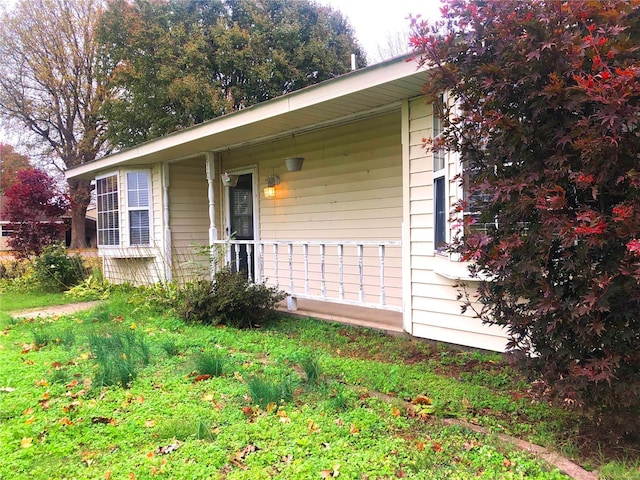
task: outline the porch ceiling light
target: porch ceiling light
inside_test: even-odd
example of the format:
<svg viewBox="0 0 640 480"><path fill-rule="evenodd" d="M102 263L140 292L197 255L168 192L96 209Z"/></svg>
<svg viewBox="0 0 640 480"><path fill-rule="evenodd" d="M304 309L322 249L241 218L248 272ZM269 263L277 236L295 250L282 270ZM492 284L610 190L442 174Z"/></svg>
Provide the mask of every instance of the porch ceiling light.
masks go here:
<svg viewBox="0 0 640 480"><path fill-rule="evenodd" d="M280 180L279 176L275 175L270 175L266 180L267 185L264 189L264 198L271 199L276 197L276 186L280 184Z"/></svg>

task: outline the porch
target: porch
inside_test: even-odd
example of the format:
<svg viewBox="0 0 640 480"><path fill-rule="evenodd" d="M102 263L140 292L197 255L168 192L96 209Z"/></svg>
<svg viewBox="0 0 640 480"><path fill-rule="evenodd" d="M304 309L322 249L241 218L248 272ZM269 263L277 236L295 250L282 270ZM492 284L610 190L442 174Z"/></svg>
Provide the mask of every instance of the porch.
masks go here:
<svg viewBox="0 0 640 480"><path fill-rule="evenodd" d="M403 332L401 280L401 241L255 241L229 240L213 242L213 271L229 264L234 271L244 271L250 281L262 282L285 291L288 295L287 301L282 304L280 309L292 315L317 318L398 333Z"/></svg>

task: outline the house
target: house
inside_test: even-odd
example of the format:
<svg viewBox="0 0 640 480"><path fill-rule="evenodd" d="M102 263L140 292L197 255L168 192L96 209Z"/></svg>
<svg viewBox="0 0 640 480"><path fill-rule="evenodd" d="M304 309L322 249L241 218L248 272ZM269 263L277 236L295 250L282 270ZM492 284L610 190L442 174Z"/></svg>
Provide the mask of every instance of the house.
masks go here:
<svg viewBox="0 0 640 480"><path fill-rule="evenodd" d="M484 325L469 313L463 315L455 286L461 279L471 281L465 266L436 247L453 236L447 213L463 192L453 179L460 170L459 160L451 154L436 157L422 144L439 128L431 106L420 93L430 74L405 57L373 65L70 169L67 178L95 178L98 215L98 243L106 277L112 281L154 282L189 278L195 251L211 245L216 256L252 278L278 286L289 293L289 309L295 309L306 300L353 309L371 309L397 316L403 330L414 336L499 351L505 349L507 333L496 327ZM294 158L303 165L286 167Z"/></svg>
<svg viewBox="0 0 640 480"><path fill-rule="evenodd" d="M5 210L6 198L4 195L0 195L0 252L6 252L10 253L12 249L8 244L8 238L12 235L13 231ZM90 207L87 211L85 219L85 228L87 245L94 249L97 245L95 207ZM60 242L64 241L67 246L70 244L71 231L70 226L70 214L63 216L58 222L66 222L68 227L63 236L60 237Z"/></svg>

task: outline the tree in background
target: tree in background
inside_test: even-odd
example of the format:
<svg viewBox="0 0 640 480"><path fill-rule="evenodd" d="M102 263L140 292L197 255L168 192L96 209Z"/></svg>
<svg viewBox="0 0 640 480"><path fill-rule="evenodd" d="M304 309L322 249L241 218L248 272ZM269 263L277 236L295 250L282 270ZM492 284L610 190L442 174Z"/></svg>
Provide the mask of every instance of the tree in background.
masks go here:
<svg viewBox="0 0 640 480"><path fill-rule="evenodd" d="M29 158L15 151L11 145L0 143L0 194L2 194L17 181L17 173L21 170L30 168Z"/></svg>
<svg viewBox="0 0 640 480"><path fill-rule="evenodd" d="M174 0L112 0L100 24L99 37L105 53L103 65L118 95L105 104L103 112L108 122L110 138L114 145L130 146L290 92L349 71L352 53L357 55L360 67L364 65L364 55L354 38L351 27L339 12L307 0L292 1L282 0L231 0L206 2Z"/></svg>
<svg viewBox="0 0 640 480"><path fill-rule="evenodd" d="M28 129L46 150L53 163L61 170L94 160L105 148L105 125L98 113L108 92L97 68L98 46L95 41L95 28L101 13L101 0L21 0L11 10L0 13L0 115L17 127ZM67 185L71 202L71 248L86 247L85 222L86 209L91 197L91 185L89 180L70 180Z"/></svg>
<svg viewBox="0 0 640 480"><path fill-rule="evenodd" d="M62 216L66 213L69 207L69 201L66 195L58 191L54 179L42 170L31 168L17 172L17 181L6 192L6 214L13 232L8 240L8 244L13 250L17 258L28 258L33 255L39 255L46 246L59 243L63 237L66 226L62 220Z"/></svg>
<svg viewBox="0 0 640 480"><path fill-rule="evenodd" d="M640 399L640 219L640 59L640 5L622 0L585 1L448 0L443 7L443 20L431 26L414 20L413 40L420 63L432 68L432 79L424 88L431 99L448 91L458 102L440 113L447 128L434 147L458 151L466 171L462 179L468 201L459 203L453 217L464 217L464 233L449 248L473 263L472 272L490 280L479 282L480 317L487 323L506 327L511 337L508 349L519 352L525 372L542 375L546 385L571 404L621 408L615 415L603 415L599 420L618 421L625 431L638 427ZM477 230L476 220L489 228ZM468 211L481 212L481 216L463 214Z"/></svg>

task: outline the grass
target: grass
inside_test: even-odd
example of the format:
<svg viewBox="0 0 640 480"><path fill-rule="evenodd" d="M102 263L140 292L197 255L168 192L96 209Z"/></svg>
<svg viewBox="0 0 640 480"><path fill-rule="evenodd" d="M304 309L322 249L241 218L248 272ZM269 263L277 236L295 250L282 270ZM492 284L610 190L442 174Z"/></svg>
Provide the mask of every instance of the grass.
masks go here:
<svg viewBox="0 0 640 480"><path fill-rule="evenodd" d="M69 303L69 298L62 293L28 292L12 292L9 294L0 294L0 311L5 313L10 312L57 305L61 305Z"/></svg>
<svg viewBox="0 0 640 480"><path fill-rule="evenodd" d="M126 297L116 297L97 310L60 318L11 321L6 315L0 319L0 479L46 479L55 471L56 478L149 478L304 479L337 476L348 479L430 478L524 478L557 479L566 477L534 457L493 437L442 421L454 417L485 426L492 431L516 435L553 448L577 420L572 413L535 402L526 392L526 386L495 354L451 350L446 352L435 344L385 336L380 333L311 320L281 319L257 331L186 324L182 320L127 304ZM137 376L131 377L126 369L116 382L104 382L99 374L106 364L117 364L123 355L132 360ZM637 461L613 462L600 459L608 478L637 478ZM194 377L194 360L207 356L225 360L219 376ZM35 331L49 340L43 347L35 347ZM72 341L63 342L64 332L72 332Z"/></svg>

